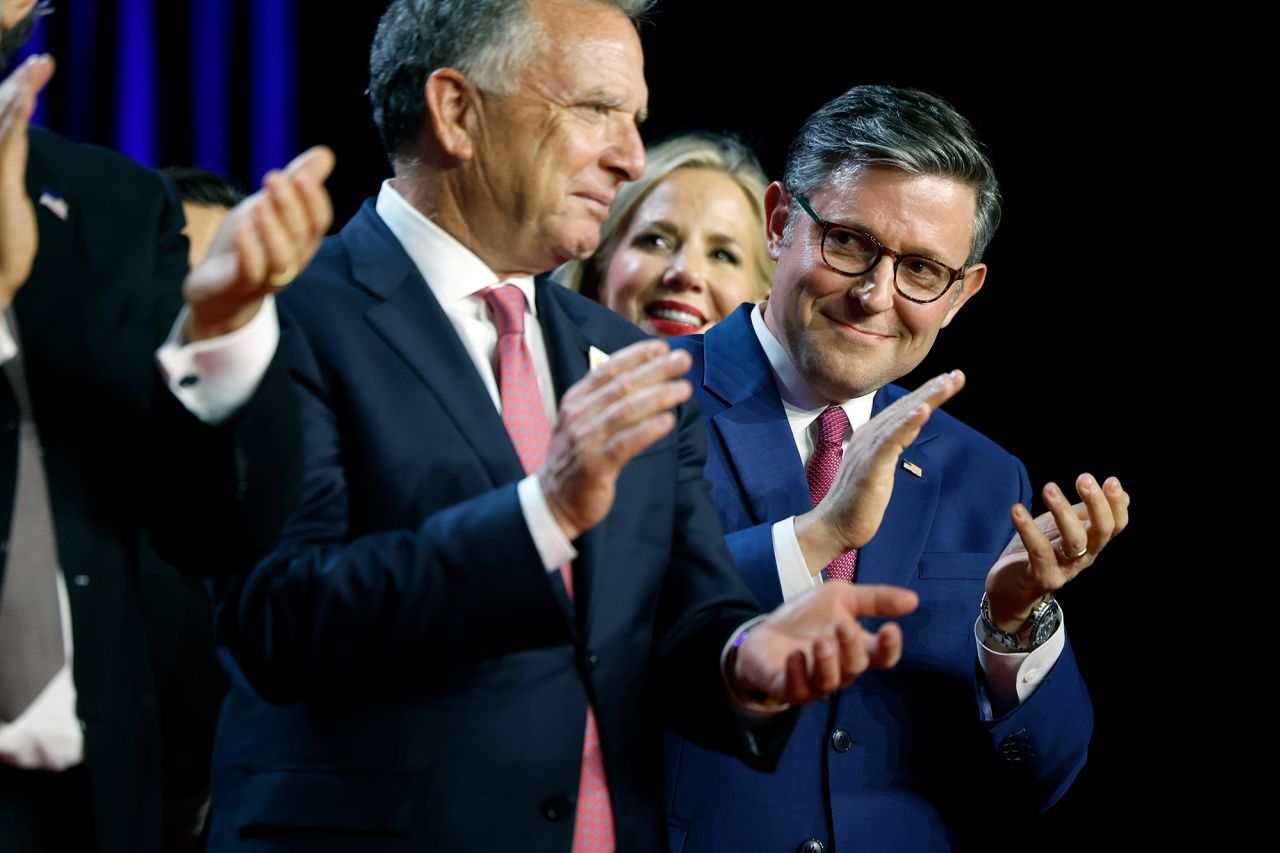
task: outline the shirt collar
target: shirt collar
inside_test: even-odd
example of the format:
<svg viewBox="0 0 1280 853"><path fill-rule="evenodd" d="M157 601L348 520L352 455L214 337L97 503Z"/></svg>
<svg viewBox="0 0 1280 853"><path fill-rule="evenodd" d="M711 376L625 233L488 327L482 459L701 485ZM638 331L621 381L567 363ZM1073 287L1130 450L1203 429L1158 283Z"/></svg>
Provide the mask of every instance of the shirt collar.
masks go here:
<svg viewBox="0 0 1280 853"><path fill-rule="evenodd" d="M390 179L382 184L375 207L377 213L401 244L437 299L446 309L471 297L482 288L496 285L500 282L514 284L524 292L529 311L537 316L533 276L518 276L501 279L477 256L409 203L394 187Z"/></svg>

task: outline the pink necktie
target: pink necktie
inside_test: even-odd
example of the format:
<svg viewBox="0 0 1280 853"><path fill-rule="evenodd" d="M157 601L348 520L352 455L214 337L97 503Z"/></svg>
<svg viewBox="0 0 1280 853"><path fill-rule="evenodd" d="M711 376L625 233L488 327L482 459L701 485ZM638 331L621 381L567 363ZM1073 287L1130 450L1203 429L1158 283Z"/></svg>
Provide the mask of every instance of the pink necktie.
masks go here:
<svg viewBox="0 0 1280 853"><path fill-rule="evenodd" d="M827 494L839 469L843 455L842 444L850 425L844 410L838 406L830 406L822 412L817 421L818 429L814 451L806 467L806 475L811 494L812 505L816 506ZM840 580L852 583L857 559L857 549L845 553L829 564L824 570L827 581Z"/></svg>
<svg viewBox="0 0 1280 853"><path fill-rule="evenodd" d="M480 291L491 309L499 336L495 364L502 407L502 417L526 474L536 473L544 460L550 443L551 433L524 332L526 302L523 292L513 284ZM615 845L612 813L595 715L588 704L572 849L573 853L594 853L613 850ZM573 594L571 565L567 563L560 568L570 598Z"/></svg>

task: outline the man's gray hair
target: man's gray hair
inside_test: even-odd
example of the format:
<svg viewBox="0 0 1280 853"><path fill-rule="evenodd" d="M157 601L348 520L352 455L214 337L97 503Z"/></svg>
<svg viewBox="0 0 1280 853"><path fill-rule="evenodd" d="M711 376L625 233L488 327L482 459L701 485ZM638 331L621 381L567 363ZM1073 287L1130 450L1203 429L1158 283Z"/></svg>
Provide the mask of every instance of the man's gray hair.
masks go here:
<svg viewBox="0 0 1280 853"><path fill-rule="evenodd" d="M510 94L527 64L551 43L535 19L528 0L393 0L380 20L371 49L369 96L373 110L373 118L389 158L418 139L424 108L424 88L428 77L437 69L448 67L464 72L481 90L495 94ZM648 10L654 0L579 0L614 7L635 22Z"/></svg>
<svg viewBox="0 0 1280 853"><path fill-rule="evenodd" d="M790 194L809 196L833 181L840 182L869 166L890 166L910 173L956 180L974 188L978 201L967 265L980 261L1000 221L1001 193L985 148L971 124L943 99L923 91L885 86L859 86L845 92L819 109L805 123L791 145L783 180ZM791 225L799 211L794 202L785 237L790 241Z"/></svg>
<svg viewBox="0 0 1280 853"><path fill-rule="evenodd" d="M48 14L53 10L48 0L40 0L29 13L9 29L0 31L0 70L6 68L11 58L24 46L32 31L38 18ZM4 0L0 0L0 9L4 4Z"/></svg>

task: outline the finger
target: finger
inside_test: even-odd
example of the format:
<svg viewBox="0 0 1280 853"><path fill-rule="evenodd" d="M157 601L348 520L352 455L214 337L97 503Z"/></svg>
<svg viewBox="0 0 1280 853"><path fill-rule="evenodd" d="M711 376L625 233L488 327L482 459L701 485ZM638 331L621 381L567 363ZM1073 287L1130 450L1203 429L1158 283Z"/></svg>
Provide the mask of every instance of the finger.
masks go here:
<svg viewBox="0 0 1280 853"><path fill-rule="evenodd" d="M609 359L592 370L569 389L564 396L562 407L584 399L599 389L603 388L620 375L649 361L661 358L669 352L670 348L665 341L654 339L637 342L613 353Z"/></svg>
<svg viewBox="0 0 1280 853"><path fill-rule="evenodd" d="M267 275L276 275L283 274L291 270L296 273L297 269L297 253L296 248L269 197L264 195L258 199L252 210L252 224L265 253Z"/></svg>
<svg viewBox="0 0 1280 853"><path fill-rule="evenodd" d="M47 55L35 55L30 57L0 85L0 140L6 143L20 135L25 135L29 120L35 108L36 97L52 77L55 69L54 59Z"/></svg>
<svg viewBox="0 0 1280 853"><path fill-rule="evenodd" d="M243 221L236 226L233 232L233 242L236 251L237 265L237 276L241 281L264 282L268 275L268 261L267 254L257 231L249 221Z"/></svg>
<svg viewBox="0 0 1280 853"><path fill-rule="evenodd" d="M890 622L882 625L874 635L867 635L864 643L868 659L868 667L874 669L884 669L891 668L897 664L901 658L903 645L901 628L895 623Z"/></svg>
<svg viewBox="0 0 1280 853"><path fill-rule="evenodd" d="M300 179L312 184L323 184L331 174L336 163L336 157L332 149L323 145L318 145L310 148L298 155L284 168L283 172L287 177Z"/></svg>
<svg viewBox="0 0 1280 853"><path fill-rule="evenodd" d="M1011 510L1011 518L1033 570L1040 575L1049 575L1057 564L1057 557L1052 543L1040 525L1047 521L1048 526L1052 526L1051 516L1046 515L1035 519L1022 504L1015 504Z"/></svg>
<svg viewBox="0 0 1280 853"><path fill-rule="evenodd" d="M281 224L288 239L293 246L295 255L301 254L313 239L312 227L309 215L294 183L278 171L272 171L264 177L263 186L266 197L265 201L273 207L276 217Z"/></svg>
<svg viewBox="0 0 1280 853"><path fill-rule="evenodd" d="M801 704L809 701L813 698L808 681L808 669L806 657L802 651L794 650L788 655L785 665L785 679L781 701L792 704Z"/></svg>
<svg viewBox="0 0 1280 853"><path fill-rule="evenodd" d="M689 399L692 394L692 385L685 379L671 379L658 384L642 387L613 402L595 417L585 422L586 428L605 436L611 435L664 411L669 410Z"/></svg>
<svg viewBox="0 0 1280 853"><path fill-rule="evenodd" d="M1118 478L1113 476L1107 479L1102 486L1110 506L1115 524L1113 536L1119 534L1128 525L1130 498Z"/></svg>
<svg viewBox="0 0 1280 853"><path fill-rule="evenodd" d="M293 176L288 176L301 203L303 211L307 218L309 236L318 244L319 239L328 233L333 221L333 209L330 195L322 182L314 182Z"/></svg>
<svg viewBox="0 0 1280 853"><path fill-rule="evenodd" d="M918 605L919 597L914 591L900 587L878 584L842 584L837 587L843 603L851 615L887 618L902 616L914 611Z"/></svg>
<svg viewBox="0 0 1280 853"><path fill-rule="evenodd" d="M1091 474L1083 473L1077 478L1076 488L1084 503L1088 518L1087 537L1089 553L1097 554L1110 540L1114 534L1114 519L1111 508L1101 487Z"/></svg>
<svg viewBox="0 0 1280 853"><path fill-rule="evenodd" d="M961 370L953 370L946 373L938 375L917 389L918 398L916 402L927 402L932 408L937 408L953 397L965 386L966 378Z"/></svg>
<svg viewBox="0 0 1280 853"><path fill-rule="evenodd" d="M916 408L922 404L926 404L935 409L950 399L964 387L965 377L961 371L954 370L934 377L920 386L914 391L896 401L874 418L871 423L890 430L896 429L901 421L910 417Z"/></svg>
<svg viewBox="0 0 1280 853"><path fill-rule="evenodd" d="M825 696L840 688L842 679L841 667L842 662L837 651L837 643L830 637L822 637L815 642L813 648L814 663L810 683L811 690L818 695Z"/></svg>
<svg viewBox="0 0 1280 853"><path fill-rule="evenodd" d="M869 663L867 646L864 641L864 633L854 619L836 624L836 633L841 659L841 687L848 686L859 675L866 670Z"/></svg>
<svg viewBox="0 0 1280 853"><path fill-rule="evenodd" d="M1059 541L1059 551L1064 562L1071 562L1084 556L1088 546L1088 534L1076 510L1056 483L1050 482L1042 488L1042 496L1057 532Z"/></svg>
<svg viewBox="0 0 1280 853"><path fill-rule="evenodd" d="M574 422L584 422L601 415L616 418L621 417L616 407L629 407L633 399L676 381L687 387L688 382L681 378L688 370L690 362L687 352L676 350L640 363L619 372L603 385L576 395L571 400L566 393L565 405L568 418ZM676 405L684 399L679 399L666 405L645 411L638 411L632 420L638 420L658 410ZM622 428L626 423L618 422L617 427Z"/></svg>
<svg viewBox="0 0 1280 853"><path fill-rule="evenodd" d="M896 461L908 445L914 441L934 410L928 403L920 403L895 424L891 430L876 436L877 443L874 448L874 461L881 466L889 465L891 470L896 467Z"/></svg>
<svg viewBox="0 0 1280 853"><path fill-rule="evenodd" d="M602 457L606 465L612 470L619 470L646 449L672 431L677 421L672 413L664 411L611 435L602 446Z"/></svg>

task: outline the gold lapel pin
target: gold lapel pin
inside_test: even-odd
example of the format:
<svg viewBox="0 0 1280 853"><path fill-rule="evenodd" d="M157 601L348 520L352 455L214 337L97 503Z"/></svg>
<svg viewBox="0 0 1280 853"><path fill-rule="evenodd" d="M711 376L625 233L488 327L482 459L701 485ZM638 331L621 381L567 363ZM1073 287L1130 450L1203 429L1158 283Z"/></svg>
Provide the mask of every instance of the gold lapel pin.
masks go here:
<svg viewBox="0 0 1280 853"><path fill-rule="evenodd" d="M923 471L921 467L907 460L902 460L902 467L916 477L923 477Z"/></svg>

